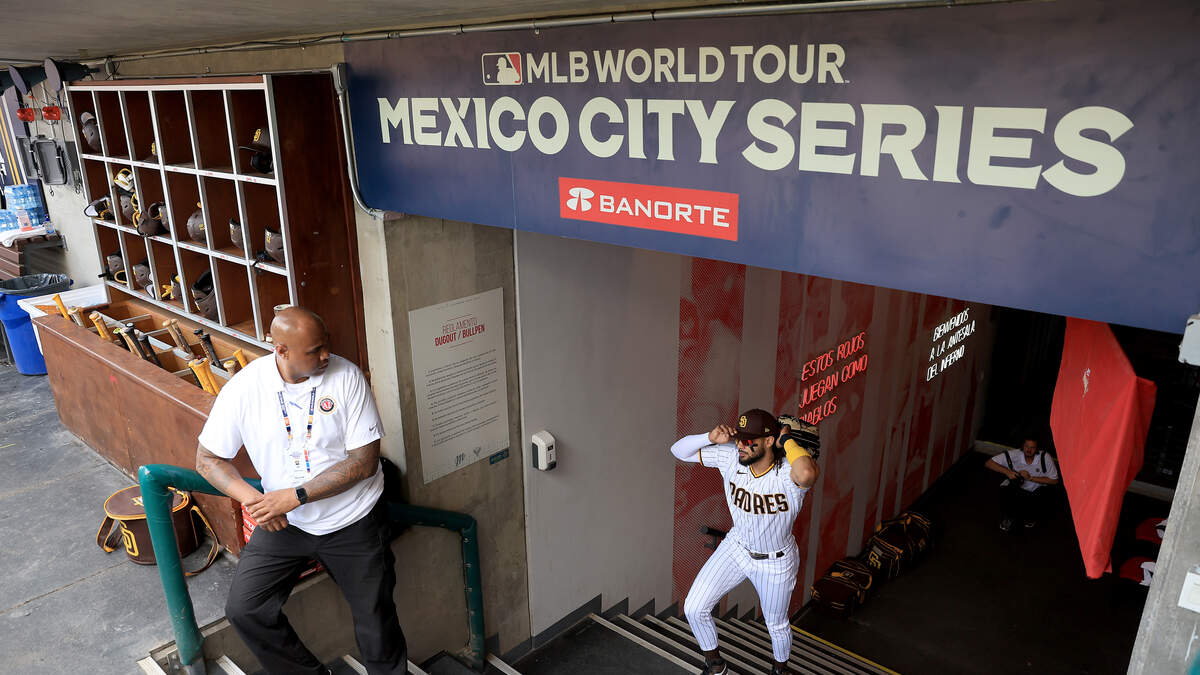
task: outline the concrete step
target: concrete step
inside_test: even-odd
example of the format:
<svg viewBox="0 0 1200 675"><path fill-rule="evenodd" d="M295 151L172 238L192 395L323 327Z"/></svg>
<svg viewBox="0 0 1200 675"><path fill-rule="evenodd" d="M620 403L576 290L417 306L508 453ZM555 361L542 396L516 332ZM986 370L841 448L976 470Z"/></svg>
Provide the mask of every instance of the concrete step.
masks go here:
<svg viewBox="0 0 1200 675"><path fill-rule="evenodd" d="M698 673L700 668L668 652L654 648L653 644L632 630L626 622L618 618L616 623L592 613L586 620L513 666L523 675L680 675L684 673Z"/></svg>
<svg viewBox="0 0 1200 675"><path fill-rule="evenodd" d="M424 662L421 666L428 675L479 675L479 671L474 671L448 653L443 651ZM516 670L493 655L488 654L487 658L488 662L485 666L484 675L522 675Z"/></svg>

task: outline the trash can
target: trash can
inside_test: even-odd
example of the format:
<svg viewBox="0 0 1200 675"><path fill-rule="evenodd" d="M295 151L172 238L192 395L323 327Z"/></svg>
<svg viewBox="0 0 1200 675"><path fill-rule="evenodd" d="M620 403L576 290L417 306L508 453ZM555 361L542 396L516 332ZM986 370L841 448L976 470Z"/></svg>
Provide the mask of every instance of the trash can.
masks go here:
<svg viewBox="0 0 1200 675"><path fill-rule="evenodd" d="M43 357L36 341L30 317L16 302L19 297L43 295L68 290L72 282L66 274L33 274L0 281L0 320L3 324L14 358L18 372L25 375L41 375L47 372Z"/></svg>

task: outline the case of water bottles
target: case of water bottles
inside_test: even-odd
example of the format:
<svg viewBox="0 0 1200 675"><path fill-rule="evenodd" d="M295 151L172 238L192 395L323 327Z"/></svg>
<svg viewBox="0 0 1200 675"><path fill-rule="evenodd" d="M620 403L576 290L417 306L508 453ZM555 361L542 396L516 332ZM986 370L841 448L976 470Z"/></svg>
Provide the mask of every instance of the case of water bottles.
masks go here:
<svg viewBox="0 0 1200 675"><path fill-rule="evenodd" d="M18 216L14 211L4 209L0 211L0 232L17 229L20 228Z"/></svg>
<svg viewBox="0 0 1200 675"><path fill-rule="evenodd" d="M42 226L47 220L47 213L41 198L40 189L33 185L4 186L3 190L7 209L0 211L0 231Z"/></svg>

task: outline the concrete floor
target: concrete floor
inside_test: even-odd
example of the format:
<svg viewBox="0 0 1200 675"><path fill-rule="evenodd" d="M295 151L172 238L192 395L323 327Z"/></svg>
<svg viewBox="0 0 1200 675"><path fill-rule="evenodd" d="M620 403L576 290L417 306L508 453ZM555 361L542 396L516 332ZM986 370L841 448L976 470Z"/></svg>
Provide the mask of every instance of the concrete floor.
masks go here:
<svg viewBox="0 0 1200 675"><path fill-rule="evenodd" d="M1086 578L1073 525L1065 498L1051 518L1034 529L1007 536L998 529L999 517L994 497L999 476L981 467L985 456L971 452L922 498L920 508L932 515L940 530L935 549L915 567L883 585L850 619L836 619L820 611L807 611L795 625L904 674L953 673L988 675L1010 673L1125 674L1148 589L1110 575L1092 581ZM1127 495L1113 553L1116 566L1129 554L1133 525L1150 515L1165 516L1169 505L1135 495Z"/></svg>
<svg viewBox="0 0 1200 675"><path fill-rule="evenodd" d="M28 675L84 672L94 675L139 673L136 661L147 656L152 649L174 639L156 567L132 564L121 549L106 555L94 542L96 531L104 517L103 502L112 492L135 483L66 430L59 421L46 376L22 376L11 366L0 366L0 542L0 661L0 674ZM201 625L220 618L235 564L223 554L212 567L188 581L196 616Z"/></svg>

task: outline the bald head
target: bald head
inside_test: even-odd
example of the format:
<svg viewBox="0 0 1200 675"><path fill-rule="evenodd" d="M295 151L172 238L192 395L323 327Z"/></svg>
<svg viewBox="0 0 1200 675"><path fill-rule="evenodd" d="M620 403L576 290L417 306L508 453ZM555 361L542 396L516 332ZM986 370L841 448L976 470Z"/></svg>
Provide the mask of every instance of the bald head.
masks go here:
<svg viewBox="0 0 1200 675"><path fill-rule="evenodd" d="M270 333L275 344L289 344L298 339L302 342L312 338L324 336L327 332L324 322L319 315L306 308L295 306L290 306L277 313L271 324Z"/></svg>
<svg viewBox="0 0 1200 675"><path fill-rule="evenodd" d="M329 361L328 332L322 318L310 310L302 307L294 306L283 309L277 313L271 324L270 332L274 344L281 376L288 382L299 382L324 371Z"/></svg>

